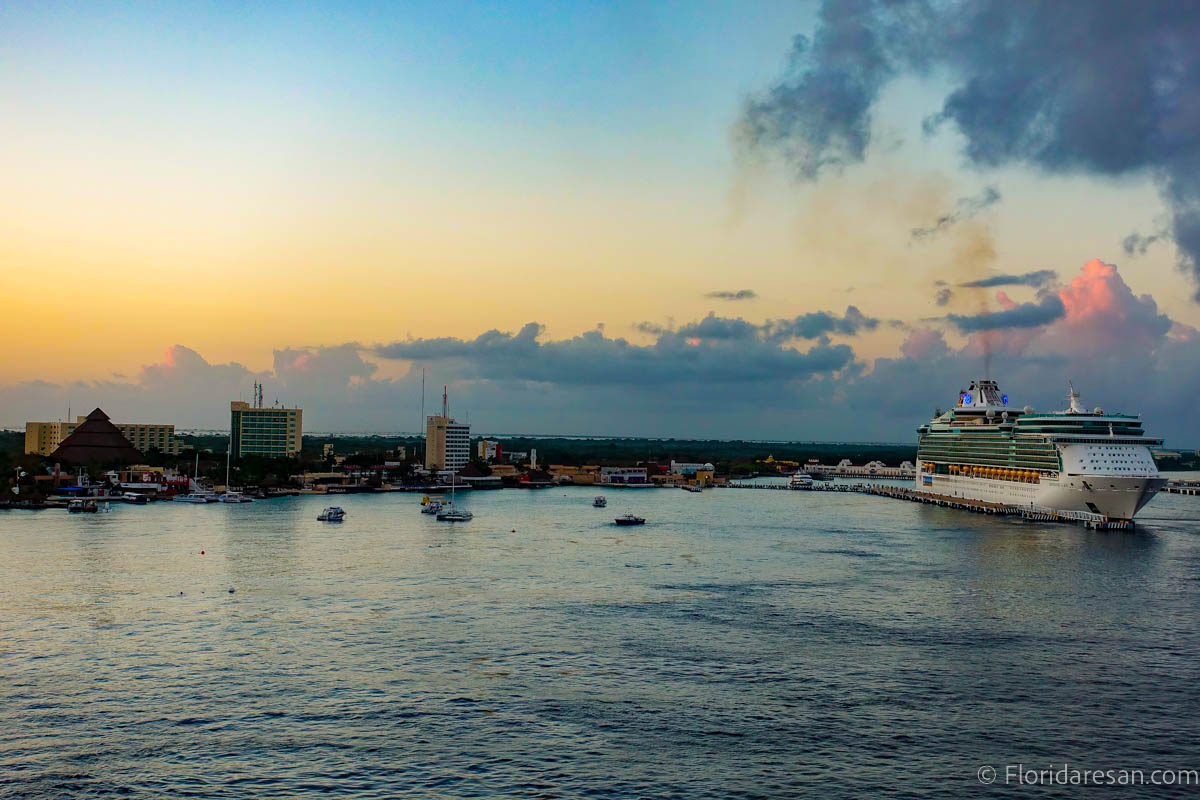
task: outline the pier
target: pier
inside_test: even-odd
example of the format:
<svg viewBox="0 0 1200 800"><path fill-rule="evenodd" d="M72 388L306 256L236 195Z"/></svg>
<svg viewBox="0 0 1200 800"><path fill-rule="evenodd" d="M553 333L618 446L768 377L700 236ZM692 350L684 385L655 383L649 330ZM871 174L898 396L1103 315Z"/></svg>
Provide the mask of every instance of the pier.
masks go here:
<svg viewBox="0 0 1200 800"><path fill-rule="evenodd" d="M761 484L741 482L727 484L725 488L780 490L802 492L836 492L865 494L996 516L1015 516L1032 521L1082 524L1087 528L1097 530L1132 530L1135 524L1130 520L1115 520L1100 514L1078 511L1066 511L1034 506L1029 508L924 492L902 487L865 483L843 484L818 484L811 487L794 489L787 484Z"/></svg>
<svg viewBox="0 0 1200 800"><path fill-rule="evenodd" d="M1161 490L1170 493L1196 496L1200 495L1200 482L1192 481L1171 481Z"/></svg>

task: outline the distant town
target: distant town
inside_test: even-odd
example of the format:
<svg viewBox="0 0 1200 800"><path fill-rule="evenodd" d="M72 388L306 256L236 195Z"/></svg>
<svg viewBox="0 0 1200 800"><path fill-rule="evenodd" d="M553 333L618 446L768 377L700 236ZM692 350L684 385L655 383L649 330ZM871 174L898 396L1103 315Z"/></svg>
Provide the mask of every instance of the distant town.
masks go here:
<svg viewBox="0 0 1200 800"><path fill-rule="evenodd" d="M610 439L472 436L470 426L450 415L444 395L442 413L426 416L424 436L304 435L302 409L264 405L261 388L256 385L252 402L231 401L229 434L181 434L173 424L113 421L100 407L71 421L28 421L23 432L0 431L0 465L9 488L0 507L35 507L59 499L108 497L136 503L196 496L257 499L301 493L348 493L386 491L437 491L453 486L460 489L547 488L558 485L594 485L607 488L704 487L725 485L732 479L807 473L821 477L914 478L915 445L651 439ZM1160 469L1196 469L1198 454L1161 451L1154 454Z"/></svg>

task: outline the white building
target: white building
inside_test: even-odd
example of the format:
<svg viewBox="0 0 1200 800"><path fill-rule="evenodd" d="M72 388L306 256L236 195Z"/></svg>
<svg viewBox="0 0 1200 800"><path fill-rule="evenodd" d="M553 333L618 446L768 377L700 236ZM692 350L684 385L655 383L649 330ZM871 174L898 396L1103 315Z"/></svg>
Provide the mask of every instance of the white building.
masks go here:
<svg viewBox="0 0 1200 800"><path fill-rule="evenodd" d="M635 467L602 467L600 481L601 485L645 486L649 485L647 468Z"/></svg>

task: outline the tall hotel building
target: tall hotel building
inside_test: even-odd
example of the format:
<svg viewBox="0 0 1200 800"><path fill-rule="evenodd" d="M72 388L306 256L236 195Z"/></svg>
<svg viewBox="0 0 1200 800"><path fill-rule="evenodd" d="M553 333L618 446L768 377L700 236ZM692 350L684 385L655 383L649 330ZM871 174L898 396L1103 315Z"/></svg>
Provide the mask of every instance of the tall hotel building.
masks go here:
<svg viewBox="0 0 1200 800"><path fill-rule="evenodd" d="M256 455L268 457L289 457L300 453L302 438L302 410L297 408L265 408L240 401L232 401L231 406L231 451L234 456Z"/></svg>
<svg viewBox="0 0 1200 800"><path fill-rule="evenodd" d="M426 448L425 465L426 469L439 469L457 472L466 466L470 459L470 424L458 423L454 418L444 416L428 416L426 424Z"/></svg>

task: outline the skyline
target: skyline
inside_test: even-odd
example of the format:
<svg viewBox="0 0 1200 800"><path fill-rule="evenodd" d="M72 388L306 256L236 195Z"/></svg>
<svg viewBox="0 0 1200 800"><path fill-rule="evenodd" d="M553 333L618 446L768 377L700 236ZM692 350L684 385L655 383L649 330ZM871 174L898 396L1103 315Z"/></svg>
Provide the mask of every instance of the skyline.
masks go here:
<svg viewBox="0 0 1200 800"><path fill-rule="evenodd" d="M1101 43L1126 53L1119 66L1087 71L1087 53L1004 4L977 3L951 20L898 19L867 3L762 4L750 15L733 5L420 5L383 9L352 3L226 11L183 5L10 6L0 11L0 109L15 123L0 145L0 167L8 178L0 218L0 333L7 343L0 397L4 426L99 406L116 418L219 428L255 379L304 412L309 430L404 431L416 423L421 367L482 430L587 435L904 441L966 382L990 372L1021 404L1058 408L1072 378L1090 405L1145 414L1148 432L1178 446L1200 445L1200 424L1186 414L1200 390L1200 323L1189 220L1197 200L1178 176L1200 127L1185 111L1200 106L1200 67L1166 45L1196 27L1167 4L1111 3L1086 13ZM978 25L990 13L1010 35L1008 58L1053 41L1063 46L1024 67L1073 80L1037 87L1038 105L1024 112L978 59L998 54ZM981 44L975 57L950 36L913 49L922 25L940 21Z"/></svg>

